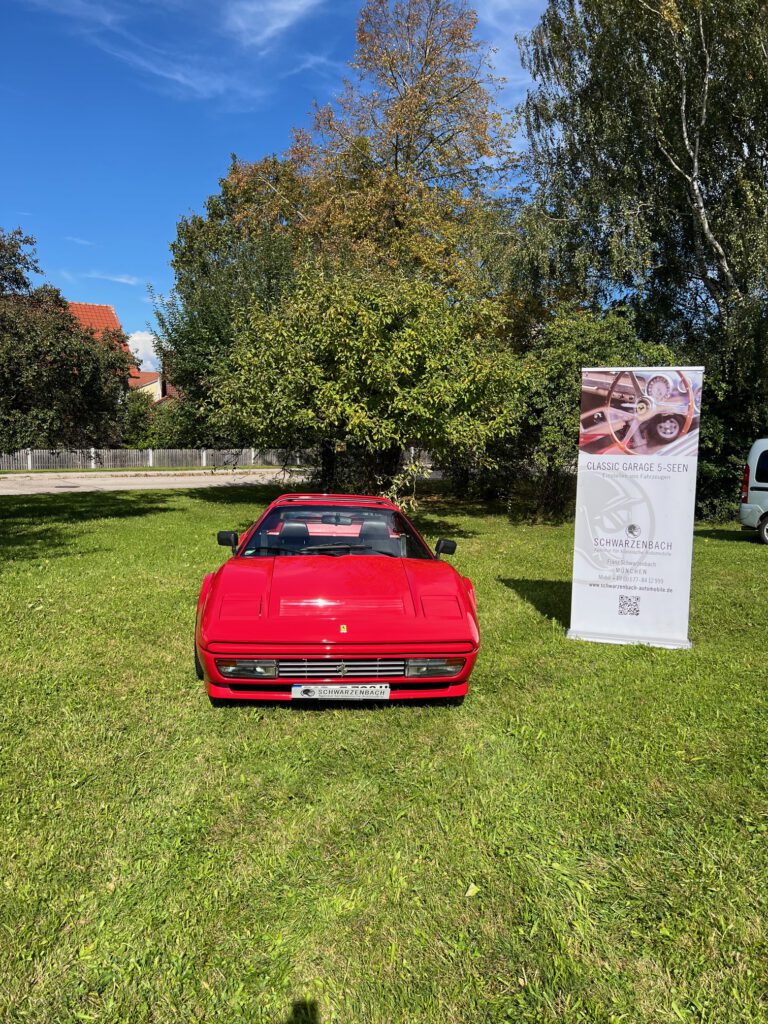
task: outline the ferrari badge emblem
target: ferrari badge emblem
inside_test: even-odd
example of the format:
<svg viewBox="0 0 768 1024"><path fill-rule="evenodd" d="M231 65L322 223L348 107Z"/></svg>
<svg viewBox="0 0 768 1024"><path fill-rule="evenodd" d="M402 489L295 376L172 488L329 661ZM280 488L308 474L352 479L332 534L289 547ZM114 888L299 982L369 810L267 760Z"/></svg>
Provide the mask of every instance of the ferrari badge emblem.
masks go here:
<svg viewBox="0 0 768 1024"><path fill-rule="evenodd" d="M340 629L340 633L347 633L347 626L344 624L340 624L339 631Z"/></svg>

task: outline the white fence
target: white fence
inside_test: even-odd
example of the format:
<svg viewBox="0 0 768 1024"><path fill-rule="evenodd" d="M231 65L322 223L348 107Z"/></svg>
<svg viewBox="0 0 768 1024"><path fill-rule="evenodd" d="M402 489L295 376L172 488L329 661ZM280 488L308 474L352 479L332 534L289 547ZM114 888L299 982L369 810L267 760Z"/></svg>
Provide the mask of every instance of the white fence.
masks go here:
<svg viewBox="0 0 768 1024"><path fill-rule="evenodd" d="M227 449L223 450L203 449L91 449L80 450L37 450L29 449L0 455L0 471L67 470L113 469L230 468L237 466L291 466L306 465L308 453L271 449Z"/></svg>

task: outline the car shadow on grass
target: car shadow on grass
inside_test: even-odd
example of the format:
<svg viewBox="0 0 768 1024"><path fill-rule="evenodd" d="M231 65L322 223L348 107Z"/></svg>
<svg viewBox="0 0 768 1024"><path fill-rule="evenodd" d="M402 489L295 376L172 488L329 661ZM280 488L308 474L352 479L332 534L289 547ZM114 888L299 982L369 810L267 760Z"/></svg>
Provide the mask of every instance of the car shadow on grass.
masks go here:
<svg viewBox="0 0 768 1024"><path fill-rule="evenodd" d="M571 589L571 581L513 578L505 578L499 577L498 581L513 591L546 618L559 622L564 628L568 627L570 615Z"/></svg>
<svg viewBox="0 0 768 1024"><path fill-rule="evenodd" d="M43 494L4 496L0 502L0 562L59 557L82 552L72 541L71 526L96 520L134 518L173 510L174 492L125 491L121 492L88 492L73 494Z"/></svg>
<svg viewBox="0 0 768 1024"><path fill-rule="evenodd" d="M288 1016L282 1024L320 1024L320 1019L318 1005L315 1000L306 1000L302 999L294 1002L289 1017Z"/></svg>
<svg viewBox="0 0 768 1024"><path fill-rule="evenodd" d="M308 699L290 700L251 700L245 699L228 699L223 703L212 706L211 710L218 712L249 708L255 711L280 708L287 712L300 714L319 713L341 710L370 713L398 708L455 708L459 706L450 702L450 698L397 699L393 700L382 699L378 700L312 700Z"/></svg>

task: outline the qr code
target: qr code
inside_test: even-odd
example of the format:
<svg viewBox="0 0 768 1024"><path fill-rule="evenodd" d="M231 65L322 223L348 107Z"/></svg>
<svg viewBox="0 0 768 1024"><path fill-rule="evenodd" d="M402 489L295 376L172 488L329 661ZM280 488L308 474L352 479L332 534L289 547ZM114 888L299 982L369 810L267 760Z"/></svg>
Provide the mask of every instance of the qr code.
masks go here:
<svg viewBox="0 0 768 1024"><path fill-rule="evenodd" d="M618 614L621 616L629 615L638 616L640 612L639 603L640 605L640 596L635 596L619 595L619 605Z"/></svg>

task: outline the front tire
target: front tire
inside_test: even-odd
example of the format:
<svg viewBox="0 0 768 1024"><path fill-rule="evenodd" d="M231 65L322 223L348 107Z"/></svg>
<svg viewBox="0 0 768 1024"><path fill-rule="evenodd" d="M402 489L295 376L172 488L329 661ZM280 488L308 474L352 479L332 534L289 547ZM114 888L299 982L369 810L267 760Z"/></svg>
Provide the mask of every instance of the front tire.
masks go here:
<svg viewBox="0 0 768 1024"><path fill-rule="evenodd" d="M194 655L195 669L198 680L204 680L204 670L202 664L200 660L199 655L196 644L195 643L194 651Z"/></svg>
<svg viewBox="0 0 768 1024"><path fill-rule="evenodd" d="M209 695L209 699L211 706L219 708L226 707L230 703L227 699L215 697Z"/></svg>
<svg viewBox="0 0 768 1024"><path fill-rule="evenodd" d="M765 515L758 525L758 537L761 543L768 544L768 515Z"/></svg>

